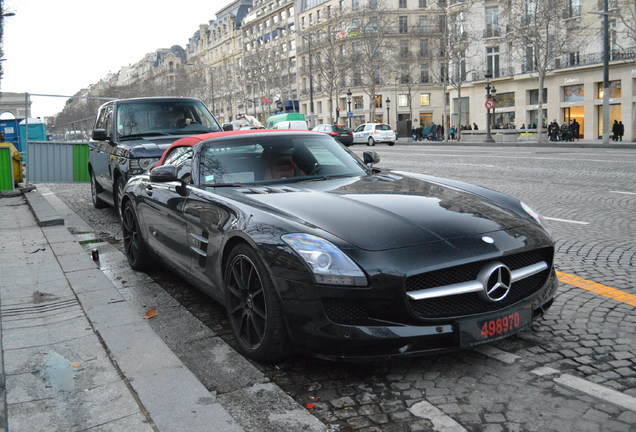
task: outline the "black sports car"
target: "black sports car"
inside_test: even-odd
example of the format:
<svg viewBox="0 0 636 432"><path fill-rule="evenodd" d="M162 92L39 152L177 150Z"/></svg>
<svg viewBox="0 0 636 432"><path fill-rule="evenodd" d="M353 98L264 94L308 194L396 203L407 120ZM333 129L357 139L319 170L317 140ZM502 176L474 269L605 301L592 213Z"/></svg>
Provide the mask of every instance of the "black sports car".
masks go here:
<svg viewBox="0 0 636 432"><path fill-rule="evenodd" d="M298 131L239 131L215 133L176 141L153 170L128 181L122 203L124 243L131 268L142 269L158 257L180 275L224 305L242 353L258 361L273 361L296 351L328 359L373 359L434 353L470 347L514 334L527 326L551 305L558 285L553 266L554 244L539 216L518 200L486 188L420 174L373 168L379 159L374 152L365 152L363 161L326 134Z"/></svg>

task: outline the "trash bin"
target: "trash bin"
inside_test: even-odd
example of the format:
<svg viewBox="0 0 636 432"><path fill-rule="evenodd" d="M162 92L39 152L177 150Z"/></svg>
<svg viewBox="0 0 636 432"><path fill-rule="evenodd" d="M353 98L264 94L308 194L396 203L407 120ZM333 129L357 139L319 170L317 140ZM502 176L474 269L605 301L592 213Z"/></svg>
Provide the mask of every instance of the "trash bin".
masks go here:
<svg viewBox="0 0 636 432"><path fill-rule="evenodd" d="M0 190L12 190L19 183L23 181L22 162L22 156L13 144L9 142L0 143Z"/></svg>

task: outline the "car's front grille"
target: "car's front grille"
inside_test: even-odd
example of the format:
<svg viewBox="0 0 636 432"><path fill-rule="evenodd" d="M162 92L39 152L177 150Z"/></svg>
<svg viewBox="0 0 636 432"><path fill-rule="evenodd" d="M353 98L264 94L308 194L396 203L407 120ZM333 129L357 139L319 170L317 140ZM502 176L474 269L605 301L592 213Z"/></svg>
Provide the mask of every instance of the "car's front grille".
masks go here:
<svg viewBox="0 0 636 432"><path fill-rule="evenodd" d="M489 262L496 261L503 263L512 270L520 269L542 261L546 263L548 268L531 276L517 281L512 284L509 294L500 302L490 302L483 300L477 292L417 300L409 299L409 303L415 315L421 318L448 318L494 311L502 309L526 298L537 292L546 282L549 276L553 257L553 248L544 248L527 252L500 257L495 260L489 260L462 265L421 274L408 278L406 282L406 291L409 292L472 281L476 279L481 269Z"/></svg>

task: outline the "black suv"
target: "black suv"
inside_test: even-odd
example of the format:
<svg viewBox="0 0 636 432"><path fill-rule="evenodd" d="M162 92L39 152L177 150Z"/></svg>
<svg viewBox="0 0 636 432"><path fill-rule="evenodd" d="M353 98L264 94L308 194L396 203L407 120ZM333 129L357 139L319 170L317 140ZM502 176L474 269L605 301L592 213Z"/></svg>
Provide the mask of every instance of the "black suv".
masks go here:
<svg viewBox="0 0 636 432"><path fill-rule="evenodd" d="M99 109L89 145L90 151L88 166L91 182L92 202L97 209L112 205L120 215L120 201L124 185L131 176L143 173L157 162L167 147L177 139L184 136L221 131L220 125L201 100L194 98L166 97L151 97L110 101L102 105Z"/></svg>

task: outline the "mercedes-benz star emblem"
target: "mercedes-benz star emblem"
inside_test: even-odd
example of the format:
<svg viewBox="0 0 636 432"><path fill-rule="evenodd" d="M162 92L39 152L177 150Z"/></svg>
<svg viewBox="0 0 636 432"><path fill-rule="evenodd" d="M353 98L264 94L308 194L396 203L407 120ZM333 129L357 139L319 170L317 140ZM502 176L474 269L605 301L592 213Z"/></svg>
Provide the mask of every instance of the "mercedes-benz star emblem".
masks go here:
<svg viewBox="0 0 636 432"><path fill-rule="evenodd" d="M501 301L507 296L510 291L512 282L512 277L510 269L505 265L499 262L492 262L485 266L480 272L477 279L482 283L483 290L478 293L482 299L489 302L497 302Z"/></svg>

